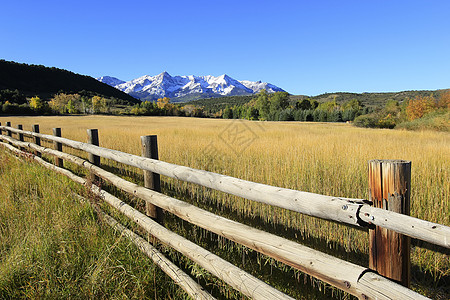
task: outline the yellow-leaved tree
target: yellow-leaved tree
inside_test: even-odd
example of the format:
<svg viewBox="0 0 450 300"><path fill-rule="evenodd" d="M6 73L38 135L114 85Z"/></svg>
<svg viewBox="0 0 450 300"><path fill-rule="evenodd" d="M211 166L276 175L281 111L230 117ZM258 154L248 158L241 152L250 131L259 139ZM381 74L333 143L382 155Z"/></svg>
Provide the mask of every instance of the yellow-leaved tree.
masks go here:
<svg viewBox="0 0 450 300"><path fill-rule="evenodd" d="M436 101L434 97L432 96L418 96L414 99L410 99L406 107L406 114L409 120L411 121L422 117L426 114L435 110L436 108Z"/></svg>
<svg viewBox="0 0 450 300"><path fill-rule="evenodd" d="M104 98L99 96L96 96L92 97L92 107L95 114L97 114L103 112L107 109L107 100Z"/></svg>
<svg viewBox="0 0 450 300"><path fill-rule="evenodd" d="M439 99L439 101L437 103L437 107L440 108L446 109L450 109L450 90L448 90L444 92Z"/></svg>
<svg viewBox="0 0 450 300"><path fill-rule="evenodd" d="M51 109L56 112L63 114L67 113L77 113L81 111L82 99L82 97L78 94L71 94L59 93L61 94L54 95L54 96L49 103Z"/></svg>
<svg viewBox="0 0 450 300"><path fill-rule="evenodd" d="M170 103L170 98L166 97L162 98L159 98L157 101L157 107L161 109L166 109L166 110L170 109L171 104Z"/></svg>
<svg viewBox="0 0 450 300"><path fill-rule="evenodd" d="M44 106L44 101L42 100L37 96L33 97L32 97L29 102L29 105L32 110L37 111L39 112L43 110Z"/></svg>

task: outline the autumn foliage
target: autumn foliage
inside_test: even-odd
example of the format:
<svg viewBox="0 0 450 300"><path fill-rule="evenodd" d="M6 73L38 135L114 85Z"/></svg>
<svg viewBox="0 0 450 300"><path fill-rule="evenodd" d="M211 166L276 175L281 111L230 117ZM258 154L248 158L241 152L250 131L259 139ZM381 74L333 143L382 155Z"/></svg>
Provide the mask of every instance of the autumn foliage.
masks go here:
<svg viewBox="0 0 450 300"><path fill-rule="evenodd" d="M409 120L411 121L422 117L426 114L433 111L437 108L437 103L434 97L432 96L418 96L414 99L410 99L406 107L406 114Z"/></svg>
<svg viewBox="0 0 450 300"><path fill-rule="evenodd" d="M438 102L437 103L437 108L448 109L450 108L450 90L448 90L442 94Z"/></svg>

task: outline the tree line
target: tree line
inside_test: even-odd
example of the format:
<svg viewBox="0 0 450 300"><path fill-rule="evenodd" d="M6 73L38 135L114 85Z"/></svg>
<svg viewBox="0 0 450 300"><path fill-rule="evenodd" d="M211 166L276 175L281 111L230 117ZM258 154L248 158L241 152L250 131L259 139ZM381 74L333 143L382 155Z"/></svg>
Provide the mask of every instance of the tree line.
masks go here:
<svg viewBox="0 0 450 300"><path fill-rule="evenodd" d="M340 122L353 121L357 116L368 113L370 109L362 105L360 101L356 99L352 99L341 104L337 103L336 99L326 102L320 103L310 98L301 99L293 103L290 100L290 95L285 92L278 92L270 94L263 89L257 96L249 102L243 105L239 105L231 107L226 107L223 112L223 118L231 119L234 118L253 120L272 121L301 121L324 122Z"/></svg>
<svg viewBox="0 0 450 300"><path fill-rule="evenodd" d="M67 114L90 114L111 113L111 108L122 103L122 101L114 98L107 98L97 95L91 97L78 94L73 94L59 93L54 95L49 101L42 99L38 96L28 98L17 90L11 91L13 90L0 90L0 113L12 115L44 115Z"/></svg>
<svg viewBox="0 0 450 300"><path fill-rule="evenodd" d="M401 102L392 99L387 101L383 107L368 107L355 98L341 102L337 102L335 97L332 101L319 102L312 98L306 97L293 101L287 92L278 92L270 94L263 90L246 102L235 101L235 105L222 108L218 105L210 106L196 105L189 103L171 103L169 97L159 98L156 102L146 101L131 106L123 104L122 100L95 95L91 97L85 94L72 94L60 93L56 94L48 101L36 96L28 98L17 90L0 90L0 113L7 114L37 115L62 114L106 114L129 115L201 117L232 119L241 119L267 121L297 121L320 122L351 122L360 127L383 128L393 128L400 124L406 124L431 115L435 112L436 118L430 122L440 122L436 126L448 131L448 122L444 122L448 115L448 109L450 105L450 90L445 91L436 96L432 95L419 95Z"/></svg>

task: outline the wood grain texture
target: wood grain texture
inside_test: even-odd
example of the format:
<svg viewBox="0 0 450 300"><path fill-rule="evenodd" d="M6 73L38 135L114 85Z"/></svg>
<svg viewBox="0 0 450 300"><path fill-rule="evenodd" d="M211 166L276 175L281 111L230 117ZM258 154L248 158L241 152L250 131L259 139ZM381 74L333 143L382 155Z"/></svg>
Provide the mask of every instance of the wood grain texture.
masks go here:
<svg viewBox="0 0 450 300"><path fill-rule="evenodd" d="M371 160L369 163L369 191L370 199L373 203L374 207L406 215L410 215L410 202L411 162L398 160ZM410 238L406 236L379 226L369 231L369 268L373 269L381 275L396 281L409 288L410 282Z"/></svg>
<svg viewBox="0 0 450 300"><path fill-rule="evenodd" d="M150 135L148 136L141 136L142 156L145 157L158 160L159 158L158 152L157 135ZM144 187L153 190L157 192L161 192L160 174L154 173L150 171L143 170L144 178ZM160 224L163 224L163 210L160 208L147 201L146 204L146 214L156 221Z"/></svg>

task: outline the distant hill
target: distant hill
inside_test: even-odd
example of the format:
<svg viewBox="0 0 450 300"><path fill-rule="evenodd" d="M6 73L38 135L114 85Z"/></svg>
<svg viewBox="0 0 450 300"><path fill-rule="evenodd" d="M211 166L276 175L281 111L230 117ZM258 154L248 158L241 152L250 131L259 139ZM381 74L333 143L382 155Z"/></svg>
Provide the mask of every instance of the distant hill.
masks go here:
<svg viewBox="0 0 450 300"><path fill-rule="evenodd" d="M124 104L131 104L140 103L140 101L123 92L108 85L100 82L92 77L78 74L62 69L46 67L41 65L31 65L2 60L0 60L0 90L18 90L20 93L30 97L36 95L44 99L49 99L55 94L60 92L69 93L77 93L87 96L100 95L109 98L115 98Z"/></svg>
<svg viewBox="0 0 450 300"><path fill-rule="evenodd" d="M375 93L353 93L345 92L327 93L315 96L295 95L290 95L290 103L293 105L299 100L307 98L315 100L321 103L336 100L337 103L342 103L354 99L359 100L364 106L373 108L378 107L384 107L388 100L395 100L401 103L409 98L413 99L418 96L426 96L433 95L439 97L442 92L447 90L435 90L433 91L407 91L397 92ZM221 109L225 109L227 107L240 106L249 102L258 95L251 95L249 96L229 96L214 98L205 98L192 101L186 104L190 104L203 107L208 110L217 111Z"/></svg>
<svg viewBox="0 0 450 300"><path fill-rule="evenodd" d="M345 92L327 93L315 96L309 97L319 102L327 102L336 99L336 102L341 103L345 102L349 100L356 99L360 101L364 105L368 107L384 107L384 106L388 100L395 100L401 103L409 98L413 99L418 96L427 96L431 95L438 96L445 90L437 90L433 91L425 90L419 91L404 91L398 92L368 93L353 93ZM296 97L303 98L307 96L294 96Z"/></svg>

